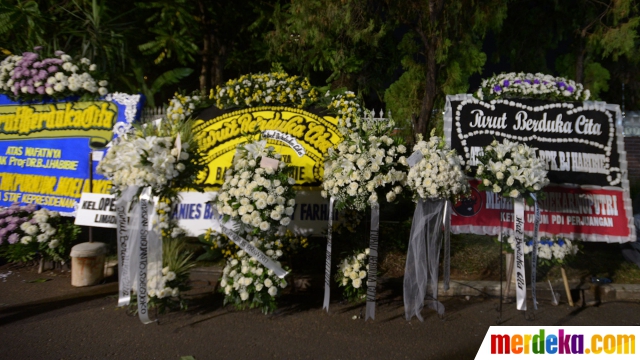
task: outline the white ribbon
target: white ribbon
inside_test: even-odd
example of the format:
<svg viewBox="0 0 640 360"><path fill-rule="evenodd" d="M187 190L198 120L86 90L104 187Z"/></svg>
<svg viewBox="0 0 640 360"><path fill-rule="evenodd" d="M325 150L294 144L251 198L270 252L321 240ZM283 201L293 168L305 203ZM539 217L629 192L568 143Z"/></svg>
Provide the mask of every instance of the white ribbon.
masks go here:
<svg viewBox="0 0 640 360"><path fill-rule="evenodd" d="M129 208L134 195L138 192L139 186L130 186L125 189L116 201L117 221L117 240L118 262L119 288L118 307L127 306L130 302L131 295L130 264L130 256L131 252L129 244L133 234L133 230L129 222L132 215Z"/></svg>
<svg viewBox="0 0 640 360"><path fill-rule="evenodd" d="M141 321L145 324L153 322L149 317L148 300L148 278L160 279L162 275L162 238L153 228L155 213L154 208L158 198L152 199L150 187L145 187L142 192L138 201L134 205L129 214L128 236L118 245L126 248L119 250L119 258L122 262L123 266L119 285L120 291L118 306L127 306L130 302L131 288L137 288L138 315ZM139 187L129 187L123 193L116 206L128 206L132 198L138 191Z"/></svg>
<svg viewBox="0 0 640 360"><path fill-rule="evenodd" d="M524 253L524 226L525 222L524 213L524 197L519 197L514 200L514 227L515 249L516 277L516 288L517 310L526 310L526 289Z"/></svg>
<svg viewBox="0 0 640 360"><path fill-rule="evenodd" d="M535 310L537 310L536 281L537 263L538 254L537 253L539 232L540 218L540 209L538 205L537 197L533 194L530 195L534 200L534 222L533 245L531 265L531 288L533 305Z"/></svg>
<svg viewBox="0 0 640 360"><path fill-rule="evenodd" d="M332 227L333 213L333 209L335 198L331 196L329 206L329 218L328 222L327 243L326 255L325 278L325 289L324 296L323 309L329 311L330 293L331 267L332 240Z"/></svg>
<svg viewBox="0 0 640 360"><path fill-rule="evenodd" d="M248 254L253 257L259 262L266 267L274 272L281 279L285 277L289 273L283 269L274 261L268 256L254 246L249 242L243 238L233 231L229 229L224 226L221 226L221 230L223 234L224 234L243 250Z"/></svg>
<svg viewBox="0 0 640 360"><path fill-rule="evenodd" d="M377 203L371 205L371 219L369 264L367 287L367 294L366 298L367 302L366 306L365 321L370 318L374 321L375 317L377 274L378 248L379 230L379 204Z"/></svg>

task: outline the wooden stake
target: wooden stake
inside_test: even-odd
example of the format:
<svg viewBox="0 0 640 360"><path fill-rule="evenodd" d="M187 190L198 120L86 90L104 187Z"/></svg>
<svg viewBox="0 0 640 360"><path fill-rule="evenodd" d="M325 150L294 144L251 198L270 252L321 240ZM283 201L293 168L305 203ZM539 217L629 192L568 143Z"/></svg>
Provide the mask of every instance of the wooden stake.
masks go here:
<svg viewBox="0 0 640 360"><path fill-rule="evenodd" d="M512 253L505 253L506 262L507 264L506 289L505 293L503 297L503 301L509 298L510 294L511 281L512 279L514 268L514 254Z"/></svg>
<svg viewBox="0 0 640 360"><path fill-rule="evenodd" d="M568 301L570 306L574 307L574 303L571 294L570 289L567 278L566 273L564 267L561 267L561 272L565 289Z"/></svg>

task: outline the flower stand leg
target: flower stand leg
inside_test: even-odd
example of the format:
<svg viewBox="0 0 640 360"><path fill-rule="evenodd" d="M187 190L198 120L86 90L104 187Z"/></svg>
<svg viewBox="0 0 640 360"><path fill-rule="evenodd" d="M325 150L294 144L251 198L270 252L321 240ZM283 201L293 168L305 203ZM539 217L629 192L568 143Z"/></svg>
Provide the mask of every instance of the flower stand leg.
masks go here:
<svg viewBox="0 0 640 360"><path fill-rule="evenodd" d="M513 279L514 265L514 257L513 253L505 253L506 271L507 269L506 276L506 289L502 299L503 302L507 303L510 295L511 283Z"/></svg>

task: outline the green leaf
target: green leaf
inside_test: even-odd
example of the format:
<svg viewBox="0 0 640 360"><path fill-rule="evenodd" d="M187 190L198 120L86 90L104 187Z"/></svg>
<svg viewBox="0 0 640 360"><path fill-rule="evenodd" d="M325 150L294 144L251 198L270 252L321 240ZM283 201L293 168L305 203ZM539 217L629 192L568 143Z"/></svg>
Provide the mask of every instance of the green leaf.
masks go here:
<svg viewBox="0 0 640 360"><path fill-rule="evenodd" d="M193 73L193 69L187 68L177 68L172 70L167 71L160 75L152 84L150 88L150 92L154 93L158 92L164 86L178 83L182 79L188 76Z"/></svg>
<svg viewBox="0 0 640 360"><path fill-rule="evenodd" d="M180 360L194 360L196 359L192 356L182 356L181 355Z"/></svg>

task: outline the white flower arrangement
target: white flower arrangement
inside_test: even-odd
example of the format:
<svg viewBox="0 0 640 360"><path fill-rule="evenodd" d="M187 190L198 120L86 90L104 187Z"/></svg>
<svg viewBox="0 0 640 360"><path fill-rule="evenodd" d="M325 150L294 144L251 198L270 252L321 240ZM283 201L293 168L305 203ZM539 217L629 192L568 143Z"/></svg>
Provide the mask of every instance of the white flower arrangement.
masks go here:
<svg viewBox="0 0 640 360"><path fill-rule="evenodd" d="M190 95L183 95L178 93L174 93L174 97L169 100L169 104L166 110L166 117L173 122L183 122L190 118L196 110L207 105L205 100L198 91L197 91Z"/></svg>
<svg viewBox="0 0 640 360"><path fill-rule="evenodd" d="M502 144L495 140L483 149L483 154L476 157L480 163L476 170L476 177L482 181L478 186L478 190L485 190L500 194L505 197L517 198L523 196L530 205L534 202L530 195L537 193L549 183L544 161L536 157L535 148L505 139Z"/></svg>
<svg viewBox="0 0 640 360"><path fill-rule="evenodd" d="M547 263L551 265L555 263L562 264L568 257L576 255L579 250L577 243L567 238L557 237L552 238L548 237L543 237L539 239L537 249L539 261L543 263ZM531 253L533 249L533 241L528 235L525 239L527 240L524 245L524 254L527 255ZM515 237L512 235L507 239L512 251L515 251Z"/></svg>
<svg viewBox="0 0 640 360"><path fill-rule="evenodd" d="M388 135L394 124L393 119L388 122L377 121L370 118L358 120L360 127L359 131L351 132L345 140L334 149L329 149L328 155L325 161L323 188L321 193L323 197L335 197L337 201L336 209L341 210L345 208L359 210L364 210L368 204L379 203L379 195L385 197L388 202L394 202L397 196L403 192L406 182L407 168L405 155L407 150L405 146L399 143Z"/></svg>
<svg viewBox="0 0 640 360"><path fill-rule="evenodd" d="M488 100L510 98L530 98L543 100L562 101L585 101L589 99L590 95L589 90L585 90L582 84L560 77L556 77L539 73L534 74L528 73L512 73L499 74L489 79L483 80L481 86L474 95L477 99L488 101Z"/></svg>
<svg viewBox="0 0 640 360"><path fill-rule="evenodd" d="M153 274L160 273L162 276L150 276L147 281L148 297L160 299L171 297L176 298L180 295L180 288L170 283L178 277L175 272L170 270L168 266L164 267L160 272L153 268L154 263L149 264L148 273Z"/></svg>
<svg viewBox="0 0 640 360"><path fill-rule="evenodd" d="M143 187L150 186L154 189L154 193L159 193L167 189L174 180L190 166L189 160L192 154L188 151L190 147L189 142L182 142L179 150L175 145L175 137L141 136L133 134L128 134L118 140L109 150L97 168L98 172L108 177L113 183L115 190L121 191L130 186L139 186Z"/></svg>
<svg viewBox="0 0 640 360"><path fill-rule="evenodd" d="M309 83L308 79L297 76L290 76L283 71L264 74L252 74L244 75L237 79L230 80L223 86L217 86L215 93L211 89L210 99L216 99L216 107L223 109L237 107L250 107L272 105L291 105L301 108L309 105L317 100L318 92Z"/></svg>
<svg viewBox="0 0 640 360"><path fill-rule="evenodd" d="M455 199L467 193L469 189L469 185L461 166L461 160L456 151L448 148L442 138L432 135L429 141L424 141L420 135L413 149L414 153L419 151L423 158L409 170L407 177L407 185L418 197L424 199L428 198L435 199Z"/></svg>
<svg viewBox="0 0 640 360"><path fill-rule="evenodd" d="M335 279L339 287L343 287L343 295L350 301L361 301L365 299L367 286L366 283L368 276L369 267L368 262L369 250L368 248L362 251L357 252L341 261L338 265L338 271L335 276Z"/></svg>
<svg viewBox="0 0 640 360"><path fill-rule="evenodd" d="M238 233L274 233L282 226L287 226L291 221L295 203L294 179L288 176L290 169L285 162L280 161L281 155L276 153L273 147L266 145L266 140L259 140L239 145L233 160L232 167L225 173L225 181L219 191L216 201L218 212L223 215L223 221L226 222L230 220L239 225ZM261 162L268 159L274 160L275 167L261 167Z"/></svg>
<svg viewBox="0 0 640 360"><path fill-rule="evenodd" d="M49 210L45 208L42 208L33 212L31 219L20 224L19 228L23 234L15 245L23 247L23 251L31 254L27 257L31 257L39 252L46 258L56 261L67 261L71 244L80 232L80 228L62 218L58 212Z"/></svg>
<svg viewBox="0 0 640 360"><path fill-rule="evenodd" d="M149 262L147 270L147 287L148 303L150 308L157 308L160 313L173 310L183 309L187 309L187 302L183 297L183 293L191 289L189 279L190 269L195 266L194 254L188 249L184 239L176 238L164 238L162 245L162 250L163 254L162 265L158 262ZM130 308L137 312L137 288L133 288L134 295L130 304Z"/></svg>
<svg viewBox="0 0 640 360"><path fill-rule="evenodd" d="M238 250L235 255L227 258L220 282L220 291L225 294L224 305L231 303L238 309L253 308L259 307L266 314L275 310L277 306L276 298L287 285L287 281L277 277L273 271L268 269L243 250ZM262 251L277 264L281 265L278 260L283 256L283 252L280 248L281 244L278 240L264 240L248 234L245 239Z"/></svg>

